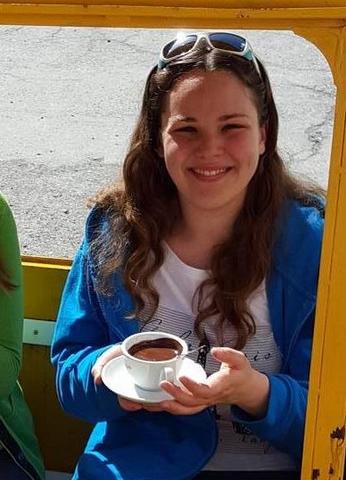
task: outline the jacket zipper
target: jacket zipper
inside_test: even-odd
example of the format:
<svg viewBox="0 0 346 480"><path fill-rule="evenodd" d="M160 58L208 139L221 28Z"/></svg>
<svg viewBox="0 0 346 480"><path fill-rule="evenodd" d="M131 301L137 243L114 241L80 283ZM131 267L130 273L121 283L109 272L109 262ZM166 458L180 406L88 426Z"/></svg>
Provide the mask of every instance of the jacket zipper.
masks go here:
<svg viewBox="0 0 346 480"><path fill-rule="evenodd" d="M12 459L17 466L27 475L30 480L37 480L20 464L12 453L2 441L0 439L0 445L8 454Z"/></svg>

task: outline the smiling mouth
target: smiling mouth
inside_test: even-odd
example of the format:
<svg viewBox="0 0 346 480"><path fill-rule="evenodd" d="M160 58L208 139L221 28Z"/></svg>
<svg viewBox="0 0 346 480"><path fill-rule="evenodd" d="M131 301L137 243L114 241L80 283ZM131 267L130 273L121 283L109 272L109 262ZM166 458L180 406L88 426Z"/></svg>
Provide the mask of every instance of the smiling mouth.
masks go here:
<svg viewBox="0 0 346 480"><path fill-rule="evenodd" d="M222 175L226 173L230 170L231 170L231 167L225 167L223 168L216 168L214 169L210 168L206 169L200 168L191 168L190 171L196 175L196 176L206 178L214 178Z"/></svg>

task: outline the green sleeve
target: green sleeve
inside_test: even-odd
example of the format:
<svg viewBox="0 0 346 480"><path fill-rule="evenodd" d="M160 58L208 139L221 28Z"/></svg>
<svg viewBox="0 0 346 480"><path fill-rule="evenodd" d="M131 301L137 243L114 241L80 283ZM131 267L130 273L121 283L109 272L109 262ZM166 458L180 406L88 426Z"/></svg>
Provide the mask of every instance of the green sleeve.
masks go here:
<svg viewBox="0 0 346 480"><path fill-rule="evenodd" d="M0 255L4 266L12 284L17 286L8 293L0 289L0 400L7 397L13 389L17 380L20 368L21 361L22 341L23 319L23 303L22 272L20 255L16 227L14 219L10 209L3 197L0 194Z"/></svg>

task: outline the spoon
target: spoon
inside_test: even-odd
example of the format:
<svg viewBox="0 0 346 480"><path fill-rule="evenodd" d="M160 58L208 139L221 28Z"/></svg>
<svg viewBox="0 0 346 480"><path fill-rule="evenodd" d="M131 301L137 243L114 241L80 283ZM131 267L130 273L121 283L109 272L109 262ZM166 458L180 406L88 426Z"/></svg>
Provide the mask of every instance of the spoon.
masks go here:
<svg viewBox="0 0 346 480"><path fill-rule="evenodd" d="M190 350L185 353L182 353L177 356L179 357L184 357L192 353L194 353L201 350L206 350L207 348L207 346L206 345L202 345L194 349Z"/></svg>

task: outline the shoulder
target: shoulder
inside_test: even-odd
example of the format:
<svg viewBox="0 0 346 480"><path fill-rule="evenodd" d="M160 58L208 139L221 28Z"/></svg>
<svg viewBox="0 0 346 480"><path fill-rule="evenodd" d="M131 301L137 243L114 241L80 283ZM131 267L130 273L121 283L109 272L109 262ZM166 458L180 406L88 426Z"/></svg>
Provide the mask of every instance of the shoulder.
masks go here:
<svg viewBox="0 0 346 480"><path fill-rule="evenodd" d="M105 230L109 227L109 220L106 209L99 207L94 206L89 212L87 216L85 227L85 237L88 243L92 242L94 240Z"/></svg>
<svg viewBox="0 0 346 480"><path fill-rule="evenodd" d="M13 283L19 285L21 276L20 254L17 229L14 217L10 208L4 196L0 192L0 252L3 265L10 278L12 284Z"/></svg>
<svg viewBox="0 0 346 480"><path fill-rule="evenodd" d="M5 216L12 216L11 210L3 194L0 191L0 216L1 218Z"/></svg>
<svg viewBox="0 0 346 480"><path fill-rule="evenodd" d="M96 239L101 235L104 236L107 232L114 231L118 228L120 228L120 226L124 220L118 209L115 207L109 208L111 207L93 206L87 216L85 227L85 236L88 241L92 241Z"/></svg>
<svg viewBox="0 0 346 480"><path fill-rule="evenodd" d="M287 201L284 206L277 224L273 258L275 267L280 270L283 275L302 286L305 284L307 289L309 285L313 285L313 291L315 291L315 285L318 275L322 243L324 224L324 202L322 198L317 197L307 205L294 200Z"/></svg>
<svg viewBox="0 0 346 480"><path fill-rule="evenodd" d="M127 224L124 213L124 209L126 204L125 193L121 185L114 184L107 187L94 196L93 201L94 204L87 217L85 228L84 236L87 242L92 242L93 243L99 239L113 241L117 240L117 237L122 237L123 232L127 230Z"/></svg>
<svg viewBox="0 0 346 480"><path fill-rule="evenodd" d="M0 225L4 230L7 234L10 231L14 231L16 230L15 225L13 214L9 205L6 199L0 191Z"/></svg>
<svg viewBox="0 0 346 480"><path fill-rule="evenodd" d="M323 200L316 197L311 203L307 204L302 203L295 200L290 200L285 203L280 215L277 225L277 237L279 241L283 242L287 248L297 242L301 242L306 243L307 240L312 241L320 241L322 237L324 225L324 207Z"/></svg>
<svg viewBox="0 0 346 480"><path fill-rule="evenodd" d="M98 261L104 262L105 258L117 256L122 256L128 247L128 238L126 221L117 208L105 208L97 206L91 209L87 217L86 221L84 238L85 240L85 247L92 255L94 259L98 258Z"/></svg>

